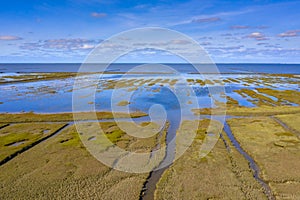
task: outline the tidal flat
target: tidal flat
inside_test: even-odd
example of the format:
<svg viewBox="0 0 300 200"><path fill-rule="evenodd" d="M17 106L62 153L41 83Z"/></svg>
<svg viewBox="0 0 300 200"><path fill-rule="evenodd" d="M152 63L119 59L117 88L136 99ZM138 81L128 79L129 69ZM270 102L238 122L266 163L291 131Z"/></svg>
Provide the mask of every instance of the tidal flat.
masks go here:
<svg viewBox="0 0 300 200"><path fill-rule="evenodd" d="M8 76L1 76L0 91L1 96L0 113L0 199L174 199L299 199L300 175L299 167L300 129L300 101L299 76L290 74L224 74L217 78L212 74L202 77L197 74L185 74L181 76L170 74L131 74L121 79L122 73L105 73L102 79L97 82L98 74L81 74L79 78L83 84L73 88L75 73L15 73ZM159 164L154 165L150 173L130 173L118 171L103 164L91 155L82 140L84 135L74 125L72 109L72 93L84 89L92 89L95 93L87 92L80 95L80 102L84 109L78 111L76 119L84 130L89 130L91 134L86 137L86 141L97 143L96 127L100 126L111 143L127 151L139 153L150 153L161 147L166 151L159 158L162 163L168 157L176 156L180 151L179 147L188 146L187 150L176 160L158 173L152 172ZM159 133L145 138L138 138L139 134L146 135L148 130L157 130L160 125L150 121L149 110L153 104L161 104L168 114L165 124ZM212 135L220 136L212 150L204 157L200 157L200 149ZM212 120L211 115L225 115L226 128L219 133L208 128L211 123L218 127L218 122ZM194 130L195 136L191 144L185 143L184 137L196 121L200 125ZM132 131L129 119L143 127L150 127L142 131ZM209 90L221 88L225 91L219 94L220 98L212 97ZM115 161L114 166L126 161L126 154ZM167 145L173 137L177 138L175 146ZM180 96L173 94L177 87L181 91ZM116 121L129 131L121 130ZM187 85L192 90L184 90ZM96 109L95 115L90 114Z"/></svg>

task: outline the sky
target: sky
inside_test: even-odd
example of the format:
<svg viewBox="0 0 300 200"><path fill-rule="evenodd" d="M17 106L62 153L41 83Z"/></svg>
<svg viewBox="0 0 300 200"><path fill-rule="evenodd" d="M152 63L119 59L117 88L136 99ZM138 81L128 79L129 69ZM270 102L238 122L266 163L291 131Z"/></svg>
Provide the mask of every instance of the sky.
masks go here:
<svg viewBox="0 0 300 200"><path fill-rule="evenodd" d="M0 63L79 63L84 62L87 56L98 44L112 36L131 29L149 27L161 27L177 31L184 34L198 42L208 54L215 63L300 63L300 1L271 1L267 0L243 1L215 0L210 1L200 0L181 1L177 0L141 0L137 1L127 0L28 0L17 0L15 1L0 1ZM179 62L175 56L152 49L129 54L120 59L120 62Z"/></svg>

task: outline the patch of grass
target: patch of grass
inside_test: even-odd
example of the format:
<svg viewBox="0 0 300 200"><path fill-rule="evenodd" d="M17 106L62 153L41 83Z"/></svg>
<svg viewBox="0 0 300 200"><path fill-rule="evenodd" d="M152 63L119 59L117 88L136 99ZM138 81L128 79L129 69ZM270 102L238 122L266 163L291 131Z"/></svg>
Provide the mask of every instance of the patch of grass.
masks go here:
<svg viewBox="0 0 300 200"><path fill-rule="evenodd" d="M9 124L1 123L0 124L0 129L3 127L7 126Z"/></svg>
<svg viewBox="0 0 300 200"><path fill-rule="evenodd" d="M168 125L159 133L158 131L160 130L158 125L154 123L148 122L144 122L140 124L142 128L136 129L136 124L129 122L119 122L120 127L114 122L103 122L99 123L93 122L89 122L85 123L81 123L80 126L81 126L80 130L85 130L81 135L84 140L89 140L89 138L93 138L93 142L103 146L107 148L112 145L100 135L99 134L99 124L101 128L107 139L109 139L111 143L118 146L123 149L128 151L145 152L149 152L153 149L158 145L165 146L165 142L166 132ZM133 133L137 135L129 135Z"/></svg>
<svg viewBox="0 0 300 200"><path fill-rule="evenodd" d="M296 113L298 114L291 114L281 115L277 115L276 118L277 118L285 124L290 128L294 130L299 133L300 133L300 113Z"/></svg>
<svg viewBox="0 0 300 200"><path fill-rule="evenodd" d="M214 82L208 79L205 79L204 81L206 85L214 85Z"/></svg>
<svg viewBox="0 0 300 200"><path fill-rule="evenodd" d="M283 114L295 113L299 113L300 111L300 107L290 106L280 106L274 107L277 109L273 109L275 108L271 106L262 106L258 107L227 107L226 112L227 115L240 116L269 116ZM203 114L208 115L212 114L213 111L214 113L215 114L224 114L224 110L219 108L214 109L208 108L205 108L201 109L192 109L195 115Z"/></svg>
<svg viewBox="0 0 300 200"><path fill-rule="evenodd" d="M4 76L1 78L6 78L10 80L6 80L4 79L0 80L0 84L2 83L6 83L25 82L31 82L49 80L62 79L74 77L78 74L77 73L63 72L57 72L53 73L27 73L21 74L17 76ZM84 75L83 73L82 75Z"/></svg>
<svg viewBox="0 0 300 200"><path fill-rule="evenodd" d="M240 83L240 81L236 79L230 78L226 79L229 80L231 82L236 83Z"/></svg>
<svg viewBox="0 0 300 200"><path fill-rule="evenodd" d="M125 100L122 101L121 101L116 105L121 106L126 106L130 104L131 103Z"/></svg>
<svg viewBox="0 0 300 200"><path fill-rule="evenodd" d="M176 79L172 79L170 83L169 82L170 86L174 86L176 84L178 80Z"/></svg>
<svg viewBox="0 0 300 200"><path fill-rule="evenodd" d="M29 145L30 145L35 142L46 136L50 135L63 126L65 124L53 124L27 123L25 124L17 124L11 125L0 130L0 160L2 160L16 152ZM45 134L44 130L49 130Z"/></svg>
<svg viewBox="0 0 300 200"><path fill-rule="evenodd" d="M256 91L248 89L242 89L233 91L239 94L244 97L247 95L252 98L247 100L251 102L251 103L256 104L258 106L274 106L285 105L280 101L275 101L268 97L258 93ZM246 95L244 95L245 93Z"/></svg>
<svg viewBox="0 0 300 200"><path fill-rule="evenodd" d="M280 100L286 100L290 102L296 103L296 104L300 105L300 93L299 91L291 90L276 90L268 88L256 88L256 90L262 93L264 93L275 97Z"/></svg>
<svg viewBox="0 0 300 200"><path fill-rule="evenodd" d="M227 106L231 106L230 107L234 106L238 106L239 104L239 102L231 97L230 96L226 96L227 100L226 102Z"/></svg>
<svg viewBox="0 0 300 200"><path fill-rule="evenodd" d="M73 113L63 113L45 114L41 114L30 112L26 113L4 113L0 114L0 123L21 122L47 122L47 121L51 122L72 121L74 120L73 115ZM131 117L135 118L138 117L147 116L147 114L139 111L135 111L137 112L133 112L129 115L126 113L114 113L114 115L110 112L96 112L97 118L99 119L103 119L120 118ZM86 112L81 112L83 113L78 113L76 114L77 120L86 120L93 119L93 117L92 113Z"/></svg>
<svg viewBox="0 0 300 200"><path fill-rule="evenodd" d="M196 79L196 83L200 84L200 86L205 86L206 83L202 80L200 79Z"/></svg>
<svg viewBox="0 0 300 200"><path fill-rule="evenodd" d="M109 138L108 139L113 143L116 143L121 140L121 138L125 133L121 130L116 130L112 132L105 135Z"/></svg>
<svg viewBox="0 0 300 200"><path fill-rule="evenodd" d="M226 79L221 80L225 83L230 83L232 82L227 79Z"/></svg>

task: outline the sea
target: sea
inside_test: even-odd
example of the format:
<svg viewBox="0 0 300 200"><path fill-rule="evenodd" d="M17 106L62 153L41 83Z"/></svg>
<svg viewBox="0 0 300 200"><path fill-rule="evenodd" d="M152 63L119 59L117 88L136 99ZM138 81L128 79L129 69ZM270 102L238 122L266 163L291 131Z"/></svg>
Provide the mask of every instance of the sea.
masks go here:
<svg viewBox="0 0 300 200"><path fill-rule="evenodd" d="M234 63L230 64L219 63L215 64L217 68L220 73L241 73L239 74L248 73L256 73L285 74L300 74L300 64L271 64L265 63L267 64L259 63L261 64L249 63ZM78 72L82 64L80 63L2 63L0 66L0 73L22 73L45 72ZM109 65L105 71L118 72L126 72L135 67L144 64L142 63L114 63ZM197 73L197 71L191 64L183 63L164 63L164 65L168 66L174 69L180 73ZM89 64L92 70L99 68L103 68L104 64Z"/></svg>
<svg viewBox="0 0 300 200"><path fill-rule="evenodd" d="M74 78L66 78L68 79L50 80L45 80L29 82L10 82L0 84L0 113L11 112L15 113L22 112L50 113L65 112L74 112L72 103L73 101ZM192 104L186 104L184 109L180 108L178 99L171 87L167 86L162 86L158 83L150 87L144 86L138 88L131 94L130 103L130 109L148 112L152 105L158 104L163 106L169 112L173 112L178 110L189 111L194 108ZM216 64L217 70L221 74L223 79L230 78L240 78L247 77L255 79L258 76L264 76L264 74L296 74L300 76L300 64ZM0 78L6 75L13 76L17 76L26 73L66 72L76 72L81 68L81 63L57 63L53 64L45 63L12 63L6 64L2 63L0 66ZM93 109L101 111L111 111L113 105L123 100L122 98L130 93L125 89L109 89L101 90L101 85L100 83L92 103L87 95L82 95L83 108L78 111L89 111ZM250 97L245 98L234 91L244 88L254 90L258 87L265 87L280 90L291 90L300 91L299 83L297 85L298 78L294 78L293 84L288 84L290 77L283 77L280 83L267 86L264 82L251 84L235 83L226 83L224 86L225 94L238 101L240 106L254 107L253 102L249 101ZM137 63L119 63L110 65L104 70L112 73L105 74L105 78L110 79L118 79L123 73L143 64ZM213 101L210 97L208 88L213 86L205 87L198 85L191 86L198 99L199 108L213 107ZM189 64L163 64L172 68L180 74L187 78L195 79L199 79L198 71ZM146 75L140 74L134 74L129 78L146 79L159 78L154 74ZM90 69L96 69L100 66L101 70L106 65L90 64ZM116 99L112 97L114 90L120 96ZM161 78L167 78L168 75L160 74ZM177 116L174 112L171 116ZM92 76L86 79L93 78ZM189 101L185 98L184 101Z"/></svg>

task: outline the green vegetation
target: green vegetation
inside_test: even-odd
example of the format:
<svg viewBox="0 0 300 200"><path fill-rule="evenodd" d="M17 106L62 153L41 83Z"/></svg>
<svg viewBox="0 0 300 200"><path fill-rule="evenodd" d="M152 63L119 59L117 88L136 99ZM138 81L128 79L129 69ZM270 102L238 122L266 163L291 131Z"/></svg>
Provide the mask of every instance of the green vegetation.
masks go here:
<svg viewBox="0 0 300 200"><path fill-rule="evenodd" d="M299 113L300 111L300 107L290 106L277 106L275 110L274 107L269 106L253 107L242 107L238 106L240 107L227 107L226 110L226 114L228 115L241 116L267 116L283 114L295 113ZM224 110L219 108L214 109L208 108L204 108L202 109L195 109L191 110L193 111L195 115L203 114L208 115L212 113L213 112L216 114L224 114Z"/></svg>
<svg viewBox="0 0 300 200"><path fill-rule="evenodd" d="M0 84L3 83L7 83L24 82L31 82L49 80L62 79L74 77L78 74L77 73L63 72L56 72L54 73L26 73L15 76L3 76L1 80L0 79ZM84 75L83 73L82 75Z"/></svg>
<svg viewBox="0 0 300 200"><path fill-rule="evenodd" d="M205 79L204 81L206 85L214 85L214 82L208 79Z"/></svg>
<svg viewBox="0 0 300 200"><path fill-rule="evenodd" d="M194 142L184 154L164 172L157 185L157 188L155 192L155 199L169 199L173 200L178 199L266 199L261 187L257 181L253 177L247 162L234 148L230 143L228 138L225 137L225 141L230 147L230 152L228 152L223 141L219 139L213 150L205 158L199 159L199 150L204 140L207 135L206 131L210 122L209 120L202 120ZM192 122L185 122L188 124Z"/></svg>
<svg viewBox="0 0 300 200"><path fill-rule="evenodd" d="M130 104L131 103L125 100L123 101L121 101L116 105L121 106L126 106Z"/></svg>
<svg viewBox="0 0 300 200"><path fill-rule="evenodd" d="M74 120L73 115L73 113L66 113L44 114L39 114L31 112L27 113L4 113L0 114L0 123L21 122L48 122L46 121L53 122L61 122L72 121ZM97 118L100 119L122 118L129 117L137 118L138 117L147 116L147 114L139 111L135 111L137 112L133 112L129 115L126 113L114 113L114 115L110 112L96 112ZM93 119L93 113L85 112L81 112L83 113L77 113L76 116L76 120L86 120Z"/></svg>
<svg viewBox="0 0 300 200"><path fill-rule="evenodd" d="M0 130L0 161L1 161L18 151L24 148L25 147L30 145L39 140L52 134L57 130L63 126L65 124L51 124L29 123L25 123L23 124L16 124L8 126Z"/></svg>
<svg viewBox="0 0 300 200"><path fill-rule="evenodd" d="M298 114L292 114L280 115L274 116L278 119L288 126L288 127L298 134L300 137L300 113L296 113Z"/></svg>
<svg viewBox="0 0 300 200"><path fill-rule="evenodd" d="M0 123L0 129L8 125L9 124L6 124Z"/></svg>
<svg viewBox="0 0 300 200"><path fill-rule="evenodd" d="M174 86L176 84L178 80L176 79L172 79L170 83L169 82L170 86Z"/></svg>
<svg viewBox="0 0 300 200"><path fill-rule="evenodd" d="M206 83L202 80L200 79L187 79L187 82L193 85L195 84L199 84L201 86L205 86Z"/></svg>
<svg viewBox="0 0 300 200"><path fill-rule="evenodd" d="M239 105L239 102L231 97L230 96L226 96L227 99L226 104L227 107L235 107Z"/></svg>
<svg viewBox="0 0 300 200"><path fill-rule="evenodd" d="M46 140L41 144L37 145L29 151L24 152L0 167L0 199L55 199L59 198L68 199L139 199L139 195L145 181L149 174L148 173L138 174L122 172L111 169L95 159L84 147L74 125L66 128L59 134ZM114 122L104 122L99 124L109 139L117 145L126 149L140 152L140 150L149 152L156 146L157 142L161 143L165 143L166 128L162 135L156 135L148 139L133 138L118 128ZM3 128L7 131L0 134L7 135L16 130L19 134L24 133L25 127L35 133L43 132L44 129L49 129L54 126L58 126L58 124L29 124L18 124L12 129ZM92 127L98 123L86 122L83 126ZM149 123L145 122L140 125L146 127Z"/></svg>
<svg viewBox="0 0 300 200"><path fill-rule="evenodd" d="M240 81L236 79L230 78L226 79L233 83L240 83Z"/></svg>
<svg viewBox="0 0 300 200"><path fill-rule="evenodd" d="M300 93L299 91L291 90L277 90L266 88L257 88L257 89L259 92L267 94L275 97L281 100L286 100L290 102L296 103L296 104L300 105ZM299 82L298 83L299 85Z"/></svg>
<svg viewBox="0 0 300 200"><path fill-rule="evenodd" d="M239 89L241 90L236 90L234 91L242 96L246 96L247 95L249 96L252 98L247 100L251 102L251 103L256 104L258 106L264 106L262 105L269 106L274 106L285 105L281 100L277 101L275 101L268 97L258 93L256 91L248 89ZM259 88L258 90L260 90ZM243 94L247 94L245 95Z"/></svg>
<svg viewBox="0 0 300 200"><path fill-rule="evenodd" d="M299 199L300 195L299 189L300 185L300 167L299 169L300 162L299 158L300 154L300 141L297 136L288 131L273 119L266 117L257 117L255 118L240 118L227 120L230 126L234 135L241 145L244 150L255 160L261 169L262 177L270 186L274 194L277 199Z"/></svg>

